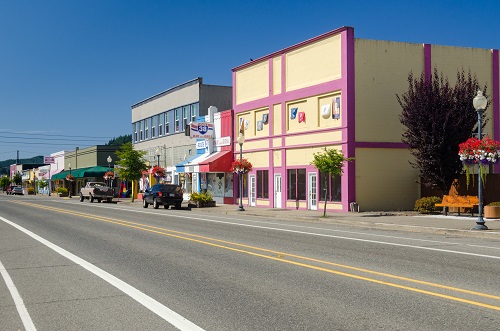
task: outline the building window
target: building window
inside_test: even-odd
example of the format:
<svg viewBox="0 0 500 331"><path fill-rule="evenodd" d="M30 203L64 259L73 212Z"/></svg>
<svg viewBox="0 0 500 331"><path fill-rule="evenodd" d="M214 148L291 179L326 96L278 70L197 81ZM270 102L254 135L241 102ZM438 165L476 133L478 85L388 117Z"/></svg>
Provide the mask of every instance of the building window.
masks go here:
<svg viewBox="0 0 500 331"><path fill-rule="evenodd" d="M141 120L140 123L140 140L141 142L144 138L143 134L144 124L144 120Z"/></svg>
<svg viewBox="0 0 500 331"><path fill-rule="evenodd" d="M158 135L161 136L163 135L163 126L165 114L164 113L160 113L162 114L158 115Z"/></svg>
<svg viewBox="0 0 500 331"><path fill-rule="evenodd" d="M182 126L181 131L184 131L189 122L190 116L190 106L184 106L183 109L183 128Z"/></svg>
<svg viewBox="0 0 500 331"><path fill-rule="evenodd" d="M197 103L191 105L191 122L196 122L196 118L198 115L199 104Z"/></svg>
<svg viewBox="0 0 500 331"><path fill-rule="evenodd" d="M137 142L138 140L138 129L139 125L137 121L136 123L133 124L134 138L134 142Z"/></svg>
<svg viewBox="0 0 500 331"><path fill-rule="evenodd" d="M267 170L257 170L256 174L257 186L257 198L262 198L266 199L269 197L268 194L269 173L269 171Z"/></svg>
<svg viewBox="0 0 500 331"><path fill-rule="evenodd" d="M175 111L175 132L180 132L180 119L182 115L182 108L177 108Z"/></svg>
<svg viewBox="0 0 500 331"><path fill-rule="evenodd" d="M306 200L306 169L288 169L287 172L288 185L287 194L287 200Z"/></svg>
<svg viewBox="0 0 500 331"><path fill-rule="evenodd" d="M337 175L333 176L327 173L320 173L320 180L319 184L320 190L320 200L325 201L327 191L328 193L328 201L333 202L341 202L341 176Z"/></svg>
<svg viewBox="0 0 500 331"><path fill-rule="evenodd" d="M156 115L151 118L151 138L155 138L156 136L157 119L157 117Z"/></svg>
<svg viewBox="0 0 500 331"><path fill-rule="evenodd" d="M149 139L149 132L150 122L150 118L147 118L145 121L145 128L144 133L145 131L145 135L144 139L147 140Z"/></svg>

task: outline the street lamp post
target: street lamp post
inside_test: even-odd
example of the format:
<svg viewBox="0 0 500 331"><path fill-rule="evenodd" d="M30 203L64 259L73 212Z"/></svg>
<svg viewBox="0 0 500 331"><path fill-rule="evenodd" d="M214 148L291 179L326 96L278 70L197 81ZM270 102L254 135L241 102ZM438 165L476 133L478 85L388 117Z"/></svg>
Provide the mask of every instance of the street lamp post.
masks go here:
<svg viewBox="0 0 500 331"><path fill-rule="evenodd" d="M109 156L107 157L108 167L108 172L110 172L110 165L112 161L112 160L111 156ZM110 186L110 179L108 175L108 186Z"/></svg>
<svg viewBox="0 0 500 331"><path fill-rule="evenodd" d="M488 229L483 218L483 208L482 185L483 187L482 180L482 168L479 164L478 179L478 219L475 226L470 230L486 230ZM482 139L482 123L483 115L487 105L487 99L479 89L476 96L473 100L473 105L477 112L478 116L478 139Z"/></svg>
<svg viewBox="0 0 500 331"><path fill-rule="evenodd" d="M69 180L69 191L68 195L70 199L72 196L72 182L73 181ZM69 163L69 173L71 176L71 163Z"/></svg>
<svg viewBox="0 0 500 331"><path fill-rule="evenodd" d="M239 204L238 211L245 211L242 201L243 193L243 172L242 172L238 174L239 176ZM240 133L237 139L237 141L240 147L240 162L242 159L242 147L245 140L244 134Z"/></svg>
<svg viewBox="0 0 500 331"><path fill-rule="evenodd" d="M160 154L161 156L160 152L160 148L158 147L155 152L157 157L157 166L161 165L160 164Z"/></svg>

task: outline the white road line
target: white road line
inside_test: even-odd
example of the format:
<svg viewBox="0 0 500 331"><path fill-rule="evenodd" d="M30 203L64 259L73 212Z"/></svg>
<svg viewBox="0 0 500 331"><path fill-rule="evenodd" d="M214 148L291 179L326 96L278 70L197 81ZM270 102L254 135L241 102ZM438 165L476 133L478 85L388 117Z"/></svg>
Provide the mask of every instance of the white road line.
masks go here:
<svg viewBox="0 0 500 331"><path fill-rule="evenodd" d="M7 271L0 260L0 272L6 284L15 303L15 305L19 314L23 324L26 331L36 331L36 328L29 314L19 293L16 287Z"/></svg>
<svg viewBox="0 0 500 331"><path fill-rule="evenodd" d="M193 331L203 331L203 329L147 295L116 277L88 262L69 252L28 230L0 216L0 220L12 226L26 234L82 267L104 280L132 298L180 330ZM34 329L26 329L29 330L36 330Z"/></svg>

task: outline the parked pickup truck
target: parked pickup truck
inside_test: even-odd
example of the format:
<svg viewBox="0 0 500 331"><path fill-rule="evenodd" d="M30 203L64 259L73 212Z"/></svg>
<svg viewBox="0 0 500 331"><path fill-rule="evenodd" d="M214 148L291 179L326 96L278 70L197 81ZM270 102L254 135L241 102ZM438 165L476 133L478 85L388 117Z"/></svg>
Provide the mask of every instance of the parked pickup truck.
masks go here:
<svg viewBox="0 0 500 331"><path fill-rule="evenodd" d="M82 187L80 191L80 201L83 202L85 198L90 200L90 202L94 202L95 199L99 202L106 200L107 202L111 202L113 198L113 189L109 187L103 182L87 182L85 187Z"/></svg>

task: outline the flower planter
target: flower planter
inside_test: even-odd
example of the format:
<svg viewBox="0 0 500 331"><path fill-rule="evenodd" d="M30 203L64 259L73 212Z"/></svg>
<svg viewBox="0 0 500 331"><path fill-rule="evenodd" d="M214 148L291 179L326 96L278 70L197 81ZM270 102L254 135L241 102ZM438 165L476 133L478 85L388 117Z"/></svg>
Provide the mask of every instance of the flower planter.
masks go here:
<svg viewBox="0 0 500 331"><path fill-rule="evenodd" d="M188 202L191 207L201 208L206 207L216 207L216 201L204 201L206 202L200 201L191 201L191 200Z"/></svg>
<svg viewBox="0 0 500 331"><path fill-rule="evenodd" d="M484 207L484 218L495 219L500 219L500 206L491 206L487 205L485 206Z"/></svg>

